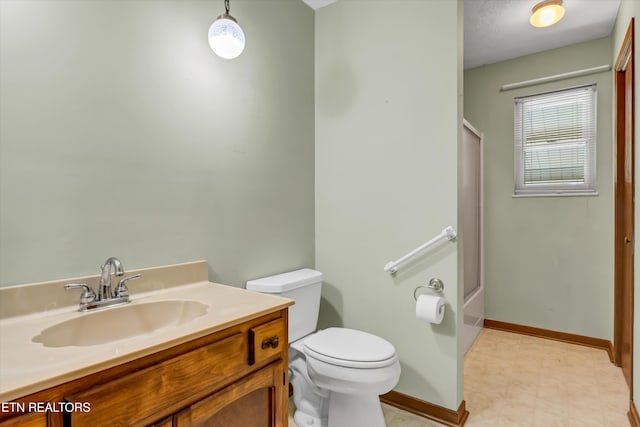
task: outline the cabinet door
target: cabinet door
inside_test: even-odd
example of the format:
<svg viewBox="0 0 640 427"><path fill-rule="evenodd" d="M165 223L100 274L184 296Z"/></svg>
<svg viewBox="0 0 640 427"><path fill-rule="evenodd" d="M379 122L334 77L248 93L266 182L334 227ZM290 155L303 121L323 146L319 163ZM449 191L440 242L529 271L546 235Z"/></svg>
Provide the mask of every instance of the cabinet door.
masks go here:
<svg viewBox="0 0 640 427"><path fill-rule="evenodd" d="M286 380L283 361L279 360L255 372L239 381L204 399L174 417L174 427L198 427L202 426L215 427L286 427L288 422L287 413L287 401L281 396L286 396L285 384Z"/></svg>
<svg viewBox="0 0 640 427"><path fill-rule="evenodd" d="M15 426L28 427L47 427L47 415L44 413L30 413L23 415L12 418L5 421L0 421L0 427L11 427Z"/></svg>
<svg viewBox="0 0 640 427"><path fill-rule="evenodd" d="M172 418L170 417L158 422L157 422L152 425L152 427L173 427L173 425Z"/></svg>

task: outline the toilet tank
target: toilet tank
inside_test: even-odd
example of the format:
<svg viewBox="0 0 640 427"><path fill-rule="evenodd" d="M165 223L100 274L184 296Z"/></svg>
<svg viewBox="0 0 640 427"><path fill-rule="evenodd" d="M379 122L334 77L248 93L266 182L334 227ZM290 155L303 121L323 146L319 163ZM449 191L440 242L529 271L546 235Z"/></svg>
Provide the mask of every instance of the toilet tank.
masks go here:
<svg viewBox="0 0 640 427"><path fill-rule="evenodd" d="M289 325L288 334L289 344L315 331L317 326L321 293L322 272L306 268L290 272L248 281L245 289L265 293L273 294L294 300L295 304L289 307Z"/></svg>

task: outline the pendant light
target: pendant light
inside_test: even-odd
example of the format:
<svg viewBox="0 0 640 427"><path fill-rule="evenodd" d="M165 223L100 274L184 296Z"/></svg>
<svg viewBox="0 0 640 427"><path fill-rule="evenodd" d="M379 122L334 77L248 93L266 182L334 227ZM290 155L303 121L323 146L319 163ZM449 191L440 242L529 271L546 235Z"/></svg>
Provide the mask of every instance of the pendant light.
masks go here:
<svg viewBox="0 0 640 427"><path fill-rule="evenodd" d="M245 48L245 37L243 31L234 17L229 14L230 9L229 0L225 0L225 13L217 17L209 29L208 36L209 43L213 51L222 58L227 59L233 59L239 56Z"/></svg>
<svg viewBox="0 0 640 427"><path fill-rule="evenodd" d="M546 0L535 5L532 10L532 14L530 18L530 23L535 27L548 27L558 22L564 15L565 11L562 5L562 0Z"/></svg>

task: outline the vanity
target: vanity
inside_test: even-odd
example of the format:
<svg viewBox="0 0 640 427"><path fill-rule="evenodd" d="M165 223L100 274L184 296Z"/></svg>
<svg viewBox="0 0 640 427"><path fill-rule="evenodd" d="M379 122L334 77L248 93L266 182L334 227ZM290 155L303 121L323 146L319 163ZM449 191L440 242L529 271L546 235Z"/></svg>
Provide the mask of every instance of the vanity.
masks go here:
<svg viewBox="0 0 640 427"><path fill-rule="evenodd" d="M77 312L78 293L55 298L68 280L0 289L0 426L153 426L287 427L288 422L287 309L293 302L287 299L208 282L208 269L206 261L137 271L143 278L131 286L131 304L87 313ZM81 278L72 280L91 282L97 278Z"/></svg>

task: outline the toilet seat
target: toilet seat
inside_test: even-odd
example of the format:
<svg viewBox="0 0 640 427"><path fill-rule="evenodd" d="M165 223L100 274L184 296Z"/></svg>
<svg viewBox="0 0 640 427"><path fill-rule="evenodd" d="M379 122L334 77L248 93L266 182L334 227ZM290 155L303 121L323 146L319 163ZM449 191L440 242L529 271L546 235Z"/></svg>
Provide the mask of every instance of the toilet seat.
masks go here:
<svg viewBox="0 0 640 427"><path fill-rule="evenodd" d="M342 367L366 369L380 368L389 366L397 361L395 349L392 344L382 338L362 331L345 328L328 328L312 335L303 341L304 352L307 356L323 362Z"/></svg>

